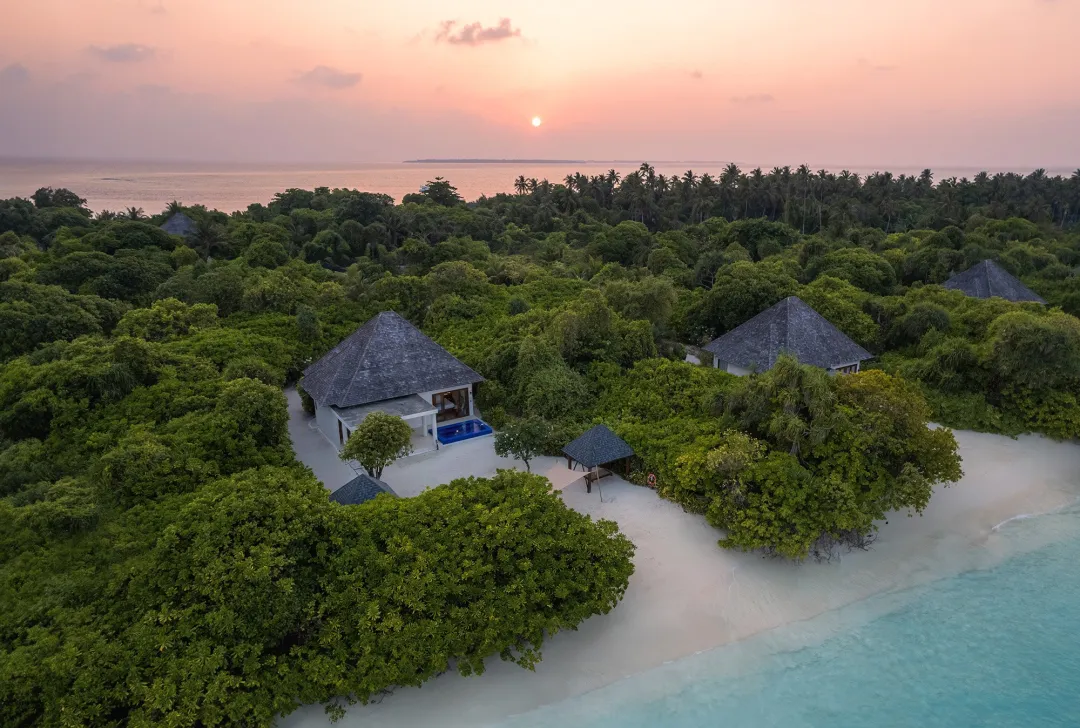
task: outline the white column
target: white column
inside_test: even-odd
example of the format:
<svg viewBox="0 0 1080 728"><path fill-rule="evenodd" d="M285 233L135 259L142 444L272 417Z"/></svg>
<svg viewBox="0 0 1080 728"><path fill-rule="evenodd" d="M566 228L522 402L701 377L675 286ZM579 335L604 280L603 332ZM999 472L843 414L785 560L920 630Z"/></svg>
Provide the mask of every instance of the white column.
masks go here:
<svg viewBox="0 0 1080 728"><path fill-rule="evenodd" d="M424 417L426 423L429 416L431 419L431 432L433 443L433 447L438 448L437 429L437 415L433 414Z"/></svg>

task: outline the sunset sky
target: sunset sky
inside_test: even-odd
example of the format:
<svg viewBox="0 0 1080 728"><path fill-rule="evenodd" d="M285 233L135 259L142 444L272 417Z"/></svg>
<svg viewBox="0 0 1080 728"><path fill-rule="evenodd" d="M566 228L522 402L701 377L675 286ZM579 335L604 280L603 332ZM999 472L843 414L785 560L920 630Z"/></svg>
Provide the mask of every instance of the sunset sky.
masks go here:
<svg viewBox="0 0 1080 728"><path fill-rule="evenodd" d="M0 156L292 162L390 162L419 157L503 157L660 160L740 160L762 164L1080 167L1080 1L1060 0L547 0L541 2L396 0L39 0L7 4L0 29Z"/></svg>

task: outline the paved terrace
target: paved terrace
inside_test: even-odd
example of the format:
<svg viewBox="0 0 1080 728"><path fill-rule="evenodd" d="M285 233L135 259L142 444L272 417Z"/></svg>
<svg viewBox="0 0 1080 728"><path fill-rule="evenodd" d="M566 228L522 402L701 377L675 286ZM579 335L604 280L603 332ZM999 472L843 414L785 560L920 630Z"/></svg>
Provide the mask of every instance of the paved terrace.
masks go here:
<svg viewBox="0 0 1080 728"><path fill-rule="evenodd" d="M486 436L448 445L442 445L439 450L403 458L384 470L381 478L401 497L415 496L429 488L448 483L455 479L472 476L487 477L495 475L497 469L511 468L521 470L527 469L522 461L510 458L500 458L494 453L493 436ZM296 389L291 387L285 390L289 407L289 429L297 459L312 469L328 490L333 491L353 478L358 472L340 459L336 449L315 426L315 419L304 412ZM532 472L542 474L553 469L566 470L565 459L553 457L539 457L531 461ZM585 490L583 483L572 487Z"/></svg>

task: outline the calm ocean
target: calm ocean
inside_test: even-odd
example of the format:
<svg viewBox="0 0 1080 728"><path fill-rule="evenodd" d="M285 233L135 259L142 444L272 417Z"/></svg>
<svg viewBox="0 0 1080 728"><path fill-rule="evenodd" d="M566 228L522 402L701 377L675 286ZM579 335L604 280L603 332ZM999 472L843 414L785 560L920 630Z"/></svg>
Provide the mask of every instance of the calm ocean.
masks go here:
<svg viewBox="0 0 1080 728"><path fill-rule="evenodd" d="M1060 513L1007 523L999 532L1014 555L989 570L969 572L915 589L883 595L737 644L693 656L500 724L501 728L712 728L716 726L753 726L793 728L853 728L907 726L918 728L1080 726L1080 508L1073 507Z"/></svg>
<svg viewBox="0 0 1080 728"><path fill-rule="evenodd" d="M267 203L275 193L288 188L344 187L389 194L399 201L405 194L416 192L425 182L437 176L450 180L467 200L513 190L513 181L519 176L560 181L569 173L600 174L614 167L622 175L639 167L635 164L614 162L522 164L381 164L338 166L273 166L129 162L47 161L0 161L0 198L27 197L40 187L67 187L87 199L91 210L120 210L137 206L149 214L160 212L173 199L188 205L198 204L228 212L244 209L253 202ZM698 175L707 172L717 176L727 163L721 162L703 163L687 162L655 164L658 174L681 175L690 168ZM973 177L979 169L935 169L935 178ZM894 174L920 174L921 168L889 167ZM864 175L876 170L849 166L849 170ZM1071 175L1072 169L1048 170L1049 174ZM1027 169L995 169L990 171L1032 172ZM756 165L740 164L745 171Z"/></svg>

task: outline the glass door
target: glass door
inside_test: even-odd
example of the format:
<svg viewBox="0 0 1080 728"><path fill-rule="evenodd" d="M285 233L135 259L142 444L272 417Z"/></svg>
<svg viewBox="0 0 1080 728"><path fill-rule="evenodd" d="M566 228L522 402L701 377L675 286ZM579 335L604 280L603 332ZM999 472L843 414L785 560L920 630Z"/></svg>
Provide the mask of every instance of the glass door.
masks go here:
<svg viewBox="0 0 1080 728"><path fill-rule="evenodd" d="M437 422L443 422L468 416L468 389L460 389L432 395L432 403L437 411Z"/></svg>

